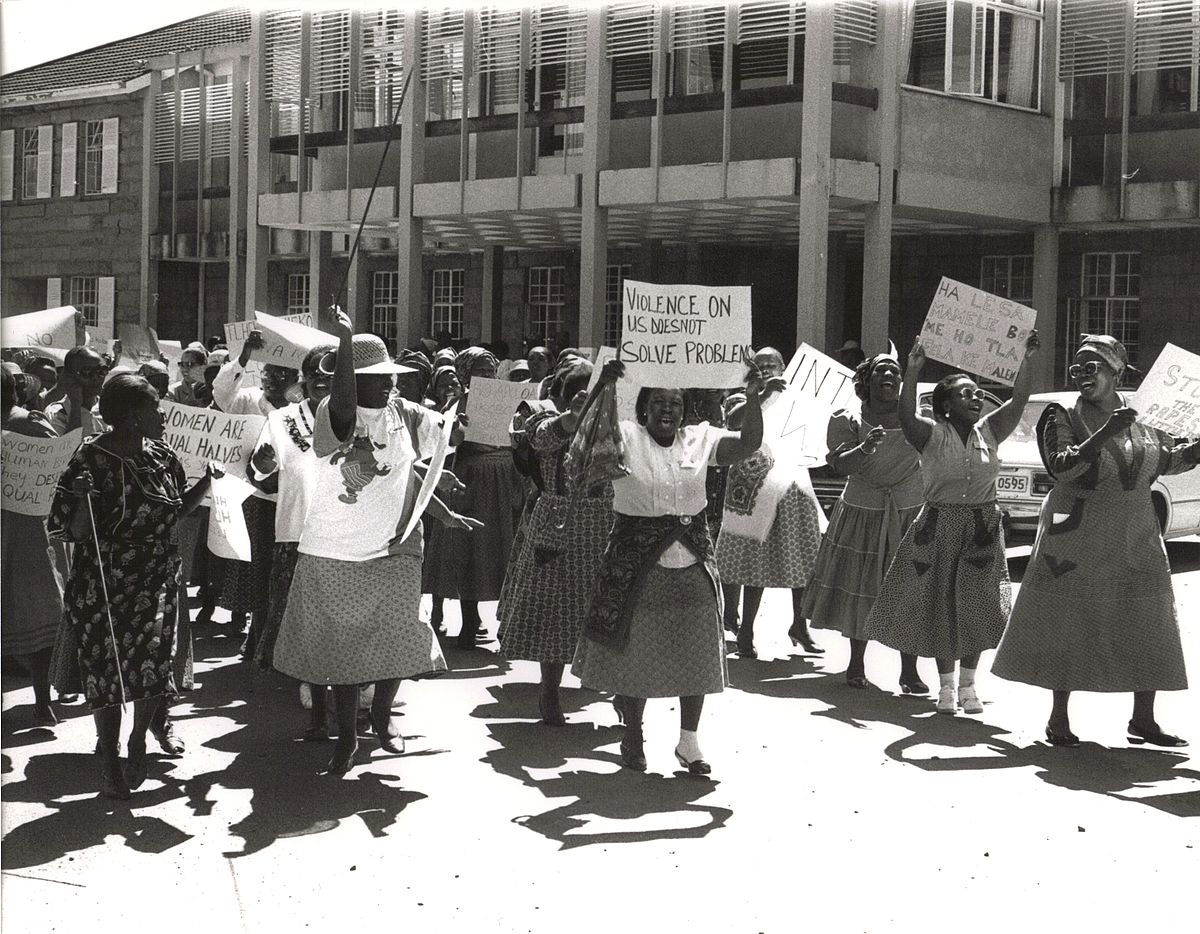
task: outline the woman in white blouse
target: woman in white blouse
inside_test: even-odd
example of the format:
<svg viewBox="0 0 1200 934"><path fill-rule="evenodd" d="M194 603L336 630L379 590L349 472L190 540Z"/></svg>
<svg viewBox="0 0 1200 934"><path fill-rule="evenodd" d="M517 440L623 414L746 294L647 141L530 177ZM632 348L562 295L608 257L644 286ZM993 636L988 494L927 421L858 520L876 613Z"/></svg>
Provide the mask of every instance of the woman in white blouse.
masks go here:
<svg viewBox="0 0 1200 934"><path fill-rule="evenodd" d="M620 429L630 476L614 480L614 522L573 669L586 687L614 693L614 706L626 728L620 749L625 766L642 771L647 765L643 749L642 716L647 697L680 697L682 730L674 756L691 775L706 775L712 772L698 745L697 732L705 695L722 691L726 683L719 582L705 512L707 467L734 463L755 452L762 443L761 386L757 371L752 368L745 417L740 434L717 429L705 423L685 427L685 396L677 389L642 388L636 404L637 424L622 421ZM609 360L600 378L613 383L624 374L624 363Z"/></svg>

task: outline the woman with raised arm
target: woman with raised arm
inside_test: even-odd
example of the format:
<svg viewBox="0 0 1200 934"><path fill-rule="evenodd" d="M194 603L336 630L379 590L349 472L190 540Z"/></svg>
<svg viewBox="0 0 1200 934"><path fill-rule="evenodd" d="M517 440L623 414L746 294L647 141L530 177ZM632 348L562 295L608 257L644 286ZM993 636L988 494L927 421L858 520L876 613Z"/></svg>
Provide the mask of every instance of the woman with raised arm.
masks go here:
<svg viewBox="0 0 1200 934"><path fill-rule="evenodd" d="M710 466L735 463L753 454L762 445L761 377L752 369L740 434L702 425L685 426L685 405L683 391L666 388L641 388L635 408L637 421L619 423L630 475L614 480L614 519L573 669L586 687L613 693L618 716L626 725L620 751L626 767L646 770L641 718L647 697L680 697L681 732L674 757L693 776L712 772L698 744L697 732L706 694L722 692L727 682L720 604L720 586L707 519L706 474ZM615 383L624 373L624 363L613 359L605 364L600 379Z"/></svg>
<svg viewBox="0 0 1200 934"><path fill-rule="evenodd" d="M1200 442L1180 443L1164 432L1141 425L1117 387L1129 363L1125 347L1112 337L1084 335L1068 373L1080 393L1069 410L1052 402L1038 422L1039 449L1056 484L1043 502L1035 545L1011 617L992 667L996 676L1051 689L1054 700L1045 733L1051 745L1078 746L1080 741L1070 728L1068 705L1071 691L1133 692L1133 711L1128 726L1129 741L1169 747L1185 746L1187 742L1160 729L1153 710L1157 690L1185 690L1187 683L1170 569L1150 488L1158 476L1193 470L1200 455Z"/></svg>
<svg viewBox="0 0 1200 934"><path fill-rule="evenodd" d="M179 517L197 508L208 488L207 476L188 490L183 464L163 440L164 422L156 390L142 377L125 373L112 376L99 395L100 414L110 430L84 440L57 484L48 521L50 536L75 544L64 601L67 617L74 631L83 686L95 720L103 776L102 795L124 799L146 779L146 733L163 698L175 692L173 661L180 566L172 528ZM128 758L122 770L119 753L122 704L133 701L133 726L127 742Z"/></svg>
<svg viewBox="0 0 1200 934"><path fill-rule="evenodd" d="M998 646L1011 608L1011 592L1000 513L996 503L997 450L1018 424L1029 397L1032 378L1030 362L1040 348L1036 330L1030 330L1011 399L982 418L984 393L964 372L947 376L933 388L931 419L917 413L917 384L927 356L918 336L910 353L899 405L899 423L909 444L921 454L925 504L901 541L865 626L864 636L907 654L936 658L940 684L937 712L953 715L960 706L969 715L983 711L974 683L981 652Z"/></svg>
<svg viewBox="0 0 1200 934"><path fill-rule="evenodd" d="M434 452L442 419L424 407L392 397L394 375L403 369L391 360L382 339L370 334L353 335L349 317L337 308L338 351L323 361L320 368L333 374L329 396L318 405L311 439L316 458L310 502L298 546L299 554L272 660L276 669L307 684L333 686L339 736L327 772L340 776L352 768L357 751L356 716L359 684L375 683L370 718L374 733L385 751L403 753L403 739L391 722L392 705L401 680L443 670L447 667L430 626L419 619L421 563L423 539L420 521L404 536L418 494L413 479L412 463ZM450 513L442 519L468 530L475 524Z"/></svg>
<svg viewBox="0 0 1200 934"><path fill-rule="evenodd" d="M925 500L918 453L907 441L899 424L901 371L895 356L878 354L858 364L853 381L855 393L862 402L860 415L843 409L832 414L827 430L828 464L835 472L848 476L847 484L833 510L812 578L806 589L802 613L818 628L839 630L850 642L850 661L844 676L849 687L867 689L865 625L897 547ZM918 672L916 655L901 653L900 689L904 694L923 695L929 692Z"/></svg>

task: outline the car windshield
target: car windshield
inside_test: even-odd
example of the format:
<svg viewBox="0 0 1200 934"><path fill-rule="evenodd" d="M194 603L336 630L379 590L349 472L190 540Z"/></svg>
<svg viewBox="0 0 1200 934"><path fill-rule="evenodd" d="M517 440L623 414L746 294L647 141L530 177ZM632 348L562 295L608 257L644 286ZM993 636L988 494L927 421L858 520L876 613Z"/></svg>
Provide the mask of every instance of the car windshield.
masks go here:
<svg viewBox="0 0 1200 934"><path fill-rule="evenodd" d="M1027 405L1020 421L1010 436L1008 440L1017 443L1037 443L1036 433L1037 423L1045 407L1031 404Z"/></svg>

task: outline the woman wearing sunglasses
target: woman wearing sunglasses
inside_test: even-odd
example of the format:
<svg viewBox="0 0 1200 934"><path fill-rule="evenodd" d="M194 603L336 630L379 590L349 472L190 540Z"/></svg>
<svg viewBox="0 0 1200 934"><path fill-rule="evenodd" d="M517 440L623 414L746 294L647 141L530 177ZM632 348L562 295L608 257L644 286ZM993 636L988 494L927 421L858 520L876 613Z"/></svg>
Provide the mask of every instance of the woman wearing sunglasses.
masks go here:
<svg viewBox="0 0 1200 934"><path fill-rule="evenodd" d="M1178 443L1166 433L1138 424L1117 387L1129 361L1125 347L1112 337L1084 335L1068 373L1080 393L1070 411L1057 404L1048 405L1038 424L1039 450L1056 484L1043 502L1037 538L1012 616L992 669L998 676L1050 689L1054 698L1045 737L1052 745L1078 746L1080 741L1070 729L1068 706L1071 691L1133 692L1134 698L1128 741L1169 747L1184 746L1186 741L1161 731L1153 714L1156 690L1184 690L1187 684L1169 566L1150 490L1157 476L1188 471L1197 465L1200 442Z"/></svg>
<svg viewBox="0 0 1200 934"><path fill-rule="evenodd" d="M899 405L900 426L908 442L920 453L925 503L901 541L866 623L864 636L907 654L936 658L940 684L937 712L953 715L960 706L969 715L983 712L975 687L975 675L981 652L998 645L1010 612L1012 598L999 510L996 503L997 449L1018 425L1030 393L1032 378L1029 362L1040 348L1036 330L1029 331L1023 361L1014 383L1012 399L983 417L984 394L966 373L950 374L935 386L932 396L933 419L917 413L917 382L927 357L919 337L910 352Z"/></svg>

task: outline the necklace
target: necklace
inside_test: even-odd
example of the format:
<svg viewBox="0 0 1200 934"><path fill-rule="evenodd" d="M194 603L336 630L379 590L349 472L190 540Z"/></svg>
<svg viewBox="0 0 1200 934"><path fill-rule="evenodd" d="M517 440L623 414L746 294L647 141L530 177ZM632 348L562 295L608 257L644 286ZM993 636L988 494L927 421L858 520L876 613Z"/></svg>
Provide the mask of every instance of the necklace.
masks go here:
<svg viewBox="0 0 1200 934"><path fill-rule="evenodd" d="M306 437L302 435L295 418L287 414L283 419L289 435L294 443L301 452L307 452L311 446ZM304 412L304 406L302 402L297 408L305 430L304 434L308 437L312 436L312 428Z"/></svg>

